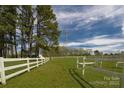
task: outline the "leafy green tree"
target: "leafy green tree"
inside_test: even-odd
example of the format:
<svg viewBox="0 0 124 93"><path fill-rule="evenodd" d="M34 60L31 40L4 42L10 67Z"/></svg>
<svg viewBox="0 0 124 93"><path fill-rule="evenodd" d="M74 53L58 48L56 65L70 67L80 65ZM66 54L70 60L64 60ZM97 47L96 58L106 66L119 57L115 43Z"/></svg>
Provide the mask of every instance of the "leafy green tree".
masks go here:
<svg viewBox="0 0 124 93"><path fill-rule="evenodd" d="M21 57L25 57L26 56L31 57L32 51L32 47L33 33L33 27L34 21L33 14L33 10L31 5L26 6L28 5L24 6L19 6L18 9L20 11L19 14L19 24L18 25L21 32L21 40L20 38L21 42ZM29 48L26 47L27 45L28 47Z"/></svg>
<svg viewBox="0 0 124 93"><path fill-rule="evenodd" d="M41 52L39 51L46 51L47 49L47 53L50 54L51 49L54 53L58 48L58 40L60 32L58 28L58 24L56 20L56 18L54 14L51 6L40 6L24 5L20 5L18 6L0 6L0 56L7 57L9 56L14 57L18 57L18 55L19 53L21 57L32 57L32 56L34 53L37 57ZM19 45L21 49L19 50Z"/></svg>
<svg viewBox="0 0 124 93"><path fill-rule="evenodd" d="M13 46L15 46L15 51L17 54L16 43L16 20L17 16L16 11L16 6L0 6L0 56L2 56L6 57L7 55L7 50L8 52L11 51L12 55L13 57L14 55L14 50Z"/></svg>
<svg viewBox="0 0 124 93"><path fill-rule="evenodd" d="M46 50L50 51L50 50L54 48L55 49L57 49L58 45L58 40L60 32L58 28L58 22L57 24L56 18L51 7L52 6L37 6L36 10L37 8L37 34L36 41L37 39L36 44L36 55L40 54L38 53L39 49Z"/></svg>

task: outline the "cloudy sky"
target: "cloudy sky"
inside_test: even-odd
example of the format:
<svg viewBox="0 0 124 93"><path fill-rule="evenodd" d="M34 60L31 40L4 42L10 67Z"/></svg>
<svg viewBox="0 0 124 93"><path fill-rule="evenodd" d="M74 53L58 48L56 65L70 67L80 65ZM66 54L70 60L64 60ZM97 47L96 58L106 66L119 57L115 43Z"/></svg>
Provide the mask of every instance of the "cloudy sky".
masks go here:
<svg viewBox="0 0 124 93"><path fill-rule="evenodd" d="M69 47L83 48L87 49L91 49L95 50L97 49L101 51L115 51L124 50L124 6L87 6L81 5L83 6L53 6L54 13L56 14L57 20L59 24L59 27L62 32L61 33L60 41L60 45L63 45ZM65 42L65 30L67 34L67 42Z"/></svg>

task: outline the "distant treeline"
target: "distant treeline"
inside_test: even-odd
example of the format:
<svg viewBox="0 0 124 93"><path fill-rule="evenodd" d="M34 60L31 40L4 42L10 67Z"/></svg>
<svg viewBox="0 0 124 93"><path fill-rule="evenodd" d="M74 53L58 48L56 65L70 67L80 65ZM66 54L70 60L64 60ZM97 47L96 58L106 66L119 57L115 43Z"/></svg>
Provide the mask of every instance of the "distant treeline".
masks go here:
<svg viewBox="0 0 124 93"><path fill-rule="evenodd" d="M56 51L53 50L49 51L49 54L52 56L89 56L93 55L101 57L104 56L108 57L106 56L111 57L117 57L120 56L118 57L124 56L124 52L122 51L123 52L113 53L104 53L98 50L92 51L94 50L89 49L77 48L63 47L65 46L61 47L63 46L57 48L59 49ZM42 53L46 56L48 56L48 54L44 52Z"/></svg>
<svg viewBox="0 0 124 93"><path fill-rule="evenodd" d="M86 56L91 55L91 50L85 50L81 48L82 49L74 48L70 48L62 46L59 46L57 50L57 51L52 50L50 51L49 52L50 55L53 56L75 56L88 55ZM45 51L42 53L46 56L48 56L46 52Z"/></svg>

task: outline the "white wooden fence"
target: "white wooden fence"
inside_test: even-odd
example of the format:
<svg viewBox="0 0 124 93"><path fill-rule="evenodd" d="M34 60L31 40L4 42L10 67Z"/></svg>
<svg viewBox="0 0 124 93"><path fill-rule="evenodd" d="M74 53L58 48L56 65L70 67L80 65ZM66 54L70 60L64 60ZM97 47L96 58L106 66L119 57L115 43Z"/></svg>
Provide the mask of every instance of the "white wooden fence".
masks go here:
<svg viewBox="0 0 124 93"><path fill-rule="evenodd" d="M37 58L6 58L0 57L0 81L4 86L6 84L6 80L7 80L18 75L27 71L29 72L30 70L43 64L49 61L49 58L43 58L45 57ZM5 67L5 63L10 62L15 62L16 61L27 61L24 63L11 66L9 66ZM25 67L25 66L27 67L22 70L18 71L17 71L8 75L6 75L5 71L12 70L18 68Z"/></svg>
<svg viewBox="0 0 124 93"><path fill-rule="evenodd" d="M79 65L82 65L83 68L82 71L83 76L85 73L85 66L88 65L95 65L97 63L95 62L86 62L86 57L84 55L83 60L83 62L79 62L79 58L77 56L77 68L79 68Z"/></svg>
<svg viewBox="0 0 124 93"><path fill-rule="evenodd" d="M105 74L117 76L120 78L120 87L123 88L124 88L124 66L123 68L123 72L121 73L119 73L107 70L103 69L102 68L102 61L100 61L100 67L95 67L97 68L90 67L96 70L97 71L105 73ZM88 65L92 65L97 63L95 62L86 62L86 57L83 57L83 62L79 62L79 58L77 56L77 68L79 68L79 65L82 65L82 74L85 75L85 66ZM117 68L119 64L124 64L124 62L116 62L116 66Z"/></svg>
<svg viewBox="0 0 124 93"><path fill-rule="evenodd" d="M116 66L117 68L119 64L124 64L124 62L116 62Z"/></svg>

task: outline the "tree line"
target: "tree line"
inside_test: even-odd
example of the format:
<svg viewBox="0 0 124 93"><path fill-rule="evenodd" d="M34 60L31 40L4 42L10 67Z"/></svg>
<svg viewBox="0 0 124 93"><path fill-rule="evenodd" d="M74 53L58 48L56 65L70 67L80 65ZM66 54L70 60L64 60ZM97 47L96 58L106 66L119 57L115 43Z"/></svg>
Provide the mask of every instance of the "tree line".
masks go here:
<svg viewBox="0 0 124 93"><path fill-rule="evenodd" d="M16 6L12 5L4 6L6 5L1 5L0 8L0 57L30 57L34 56L36 57L41 53L44 51L47 52L53 50L55 50L56 52L58 45L58 41L60 33L58 26L58 25L55 14L54 14L51 6L47 5L48 6L44 6L36 5L38 6L26 5L20 5Z"/></svg>
<svg viewBox="0 0 124 93"><path fill-rule="evenodd" d="M67 47L63 46L59 46L58 49L58 51L51 50L50 49L49 54L54 57L55 55L55 57L60 56L90 56L103 57L103 56L108 57L115 57L120 58L118 57L123 58L124 55L124 51L119 51L121 52L117 51L119 52L108 52L108 53L103 51L97 50L87 49L81 48ZM43 54L46 56L48 56L46 52L44 50Z"/></svg>
<svg viewBox="0 0 124 93"><path fill-rule="evenodd" d="M49 54L54 57L55 56L88 56L92 55L92 53L93 51L89 49L77 48L71 47L59 46L58 49L58 51L54 51L54 50L49 51ZM44 50L44 55L48 56L46 52Z"/></svg>

